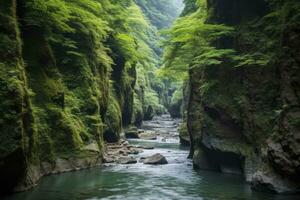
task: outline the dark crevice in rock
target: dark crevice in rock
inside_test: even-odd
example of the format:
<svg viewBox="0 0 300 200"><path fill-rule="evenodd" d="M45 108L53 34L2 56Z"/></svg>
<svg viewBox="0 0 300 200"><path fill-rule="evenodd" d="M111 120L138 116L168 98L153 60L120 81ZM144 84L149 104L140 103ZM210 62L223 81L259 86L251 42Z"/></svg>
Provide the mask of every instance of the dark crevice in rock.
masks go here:
<svg viewBox="0 0 300 200"><path fill-rule="evenodd" d="M5 159L2 159L0 163L0 175L1 179L0 184L1 189L0 192L0 196L1 198L1 193L9 193L13 191L15 187L26 175L26 159L23 150L20 148L16 150L16 151L5 157Z"/></svg>

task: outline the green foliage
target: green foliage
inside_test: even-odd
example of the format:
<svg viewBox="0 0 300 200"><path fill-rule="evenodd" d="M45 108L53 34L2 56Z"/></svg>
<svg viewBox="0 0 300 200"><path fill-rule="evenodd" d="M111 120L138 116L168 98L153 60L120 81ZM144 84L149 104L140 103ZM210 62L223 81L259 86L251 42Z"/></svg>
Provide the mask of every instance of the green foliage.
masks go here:
<svg viewBox="0 0 300 200"><path fill-rule="evenodd" d="M183 95L182 88L177 88L173 95L171 99L171 104L175 104L183 100Z"/></svg>
<svg viewBox="0 0 300 200"><path fill-rule="evenodd" d="M183 6L180 0L136 0L136 2L143 10L147 17L151 22L151 23L159 29L165 28L170 26L175 18L179 15Z"/></svg>
<svg viewBox="0 0 300 200"><path fill-rule="evenodd" d="M174 79L181 79L185 77L187 72L190 68L207 66L220 64L227 58L231 57L235 51L231 49L222 49L214 47L211 45L219 39L224 37L228 37L232 35L234 30L233 28L220 24L206 24L207 14L206 1L197 1L197 10L193 13L182 17L177 20L171 29L165 32L167 39L164 43L165 47L164 60L164 65L160 73L162 75L169 75L169 78Z"/></svg>
<svg viewBox="0 0 300 200"><path fill-rule="evenodd" d="M282 54L281 47L283 38L281 38L282 33L290 28L299 26L299 2L292 0L284 2L280 1L270 0L271 11L263 17L250 22L241 24L234 28L221 24L212 24L207 22L209 17L206 1L202 0L195 1L191 0L185 2L186 7L182 17L178 19L171 29L165 32L167 38L165 42L164 64L159 74L161 76L167 76L171 79L176 80L181 79L186 76L187 71L192 68L212 66L221 64L225 61L230 62L232 66L241 67L266 66L278 61L278 55ZM233 37L237 39L242 49L237 49L223 48L219 43L225 40L228 40Z"/></svg>
<svg viewBox="0 0 300 200"><path fill-rule="evenodd" d="M145 90L145 103L144 105L145 107L150 106L156 111L159 111L157 112L164 110L163 106L160 103L159 105L159 101L158 96L156 92L149 88Z"/></svg>
<svg viewBox="0 0 300 200"><path fill-rule="evenodd" d="M108 136L107 137L118 139L120 137L119 135L121 131L122 127L122 115L120 106L115 94L114 93L113 89L110 90L109 98L109 102L107 110L105 117L105 122L106 126L104 132L105 137L107 133Z"/></svg>
<svg viewBox="0 0 300 200"><path fill-rule="evenodd" d="M45 161L53 163L59 158L75 157L84 152L86 145L97 142L100 148L103 143L103 132L108 130L114 133L120 133L122 126L123 115L130 120L132 116L142 119L146 109L151 106L156 114L164 110L157 93L152 88L152 79L163 88L163 82L153 75L160 62L159 58L160 50L158 43L160 37L147 12L139 7L134 0L124 0L120 1L112 0L28 0L26 1L6 1L0 5L0 111L0 131L8 134L1 134L1 156L6 156L19 148L24 149L24 155L32 154L36 159L37 163ZM163 8L169 11L158 17L165 17L168 22L176 16L165 3ZM18 2L11 8L11 2ZM20 36L18 28L22 29ZM29 165L33 159L28 159Z"/></svg>
<svg viewBox="0 0 300 200"><path fill-rule="evenodd" d="M245 49L234 58L237 62L236 66L239 67L267 66L276 63L280 58L284 51L282 51L283 41L286 39L281 37L286 30L291 30L299 26L300 15L299 13L300 9L300 5L299 1L291 0L282 2L284 1L268 0L271 7L270 12L261 18L242 25L238 27L238 35L239 39L243 45L247 47L247 49Z"/></svg>
<svg viewBox="0 0 300 200"><path fill-rule="evenodd" d="M25 19L28 24L29 25L43 27L47 30L44 31L50 31L54 29L58 31L69 32L73 31L73 30L68 24L68 23L71 18L71 11L65 1L57 0L47 0L43 1L35 0L30 0L26 2L26 8L28 11L26 15Z"/></svg>

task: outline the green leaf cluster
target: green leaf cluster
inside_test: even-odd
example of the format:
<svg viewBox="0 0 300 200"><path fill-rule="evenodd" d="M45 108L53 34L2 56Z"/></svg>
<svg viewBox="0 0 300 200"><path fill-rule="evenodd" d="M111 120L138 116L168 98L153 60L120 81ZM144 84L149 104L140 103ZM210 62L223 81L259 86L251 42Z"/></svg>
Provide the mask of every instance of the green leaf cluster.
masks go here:
<svg viewBox="0 0 300 200"><path fill-rule="evenodd" d="M169 78L177 80L186 77L189 69L193 68L197 68L205 66L216 65L222 63L227 58L232 56L235 52L233 49L227 49L217 48L212 45L221 38L233 36L234 28L221 24L212 24L206 23L207 17L208 15L206 1L200 0L195 3L197 7L196 11L190 14L183 16L176 21L172 28L164 32L168 38L164 42L165 49L164 56L164 63L163 67L159 73L162 76L169 74Z"/></svg>

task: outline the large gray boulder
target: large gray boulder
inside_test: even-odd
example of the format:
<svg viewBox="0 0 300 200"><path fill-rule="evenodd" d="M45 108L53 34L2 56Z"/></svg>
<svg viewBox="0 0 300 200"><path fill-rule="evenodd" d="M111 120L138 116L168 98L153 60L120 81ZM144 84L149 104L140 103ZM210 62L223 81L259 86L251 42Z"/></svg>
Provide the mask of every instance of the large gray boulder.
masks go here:
<svg viewBox="0 0 300 200"><path fill-rule="evenodd" d="M168 162L165 157L160 154L156 153L158 154L155 154L151 156L146 158L143 162L144 164L159 165L168 164Z"/></svg>
<svg viewBox="0 0 300 200"><path fill-rule="evenodd" d="M253 179L251 184L253 189L265 192L265 191L277 193L282 194L289 194L300 193L299 183L295 182L293 182L287 178L279 176L279 175L275 173L262 171L259 171L254 174Z"/></svg>

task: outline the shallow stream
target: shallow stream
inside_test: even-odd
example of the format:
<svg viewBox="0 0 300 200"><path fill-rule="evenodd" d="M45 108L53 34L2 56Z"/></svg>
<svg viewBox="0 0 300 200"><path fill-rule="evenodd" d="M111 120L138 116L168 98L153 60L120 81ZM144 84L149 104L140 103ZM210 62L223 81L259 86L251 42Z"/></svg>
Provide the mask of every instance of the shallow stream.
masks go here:
<svg viewBox="0 0 300 200"><path fill-rule="evenodd" d="M45 177L42 179L37 187L30 191L16 194L5 199L8 200L87 200L110 199L151 199L155 200L172 199L186 200L190 199L217 200L294 200L298 198L291 196L282 196L256 192L251 191L250 186L246 184L241 176L205 171L194 171L191 160L187 159L188 153L188 149L180 146L179 141L176 136L177 134L174 130L178 123L167 117L157 118L154 121L145 123L144 128L159 131L166 131L169 129L173 133L172 137L166 138L158 137L158 140L130 140L130 144L144 145L156 147L152 150L144 150L144 152L136 155L137 158L152 155L156 153L160 153L166 157L169 163L166 165L153 166L140 163L129 165L119 165L119 164L86 170Z"/></svg>

